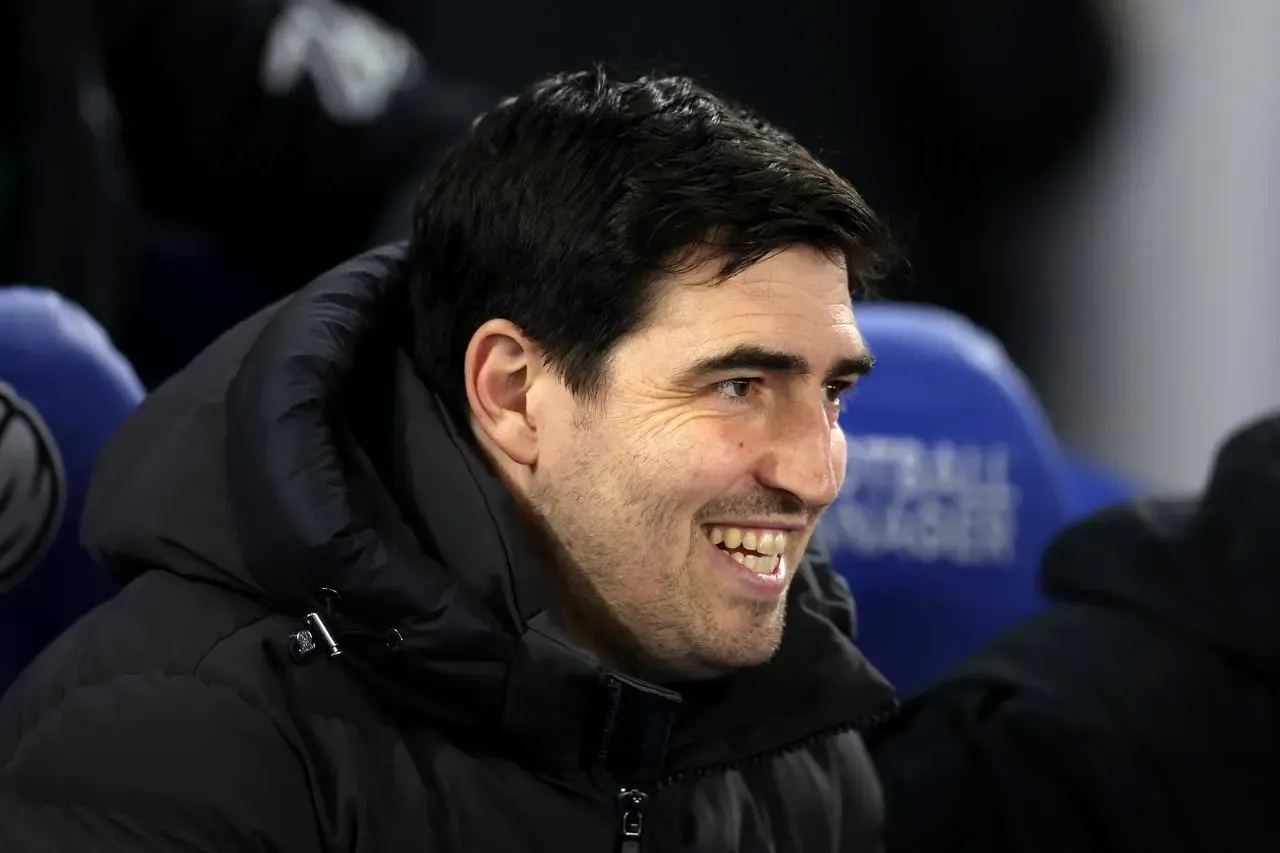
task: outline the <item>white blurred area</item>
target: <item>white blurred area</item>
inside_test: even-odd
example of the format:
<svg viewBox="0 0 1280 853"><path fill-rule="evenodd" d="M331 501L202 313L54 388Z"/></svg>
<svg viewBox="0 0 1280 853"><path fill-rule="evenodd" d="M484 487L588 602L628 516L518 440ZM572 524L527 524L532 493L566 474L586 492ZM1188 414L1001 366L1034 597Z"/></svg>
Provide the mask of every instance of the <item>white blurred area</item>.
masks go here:
<svg viewBox="0 0 1280 853"><path fill-rule="evenodd" d="M1115 104L1092 148L1045 207L1053 213L1025 224L1026 270L1044 298L1035 321L1045 334L1031 368L1061 435L1071 445L1156 486L1182 489L1200 486L1215 446L1233 425L1280 404L1280 89L1280 3L1275 0L1146 0L1111 3L1126 43L1126 62Z"/></svg>

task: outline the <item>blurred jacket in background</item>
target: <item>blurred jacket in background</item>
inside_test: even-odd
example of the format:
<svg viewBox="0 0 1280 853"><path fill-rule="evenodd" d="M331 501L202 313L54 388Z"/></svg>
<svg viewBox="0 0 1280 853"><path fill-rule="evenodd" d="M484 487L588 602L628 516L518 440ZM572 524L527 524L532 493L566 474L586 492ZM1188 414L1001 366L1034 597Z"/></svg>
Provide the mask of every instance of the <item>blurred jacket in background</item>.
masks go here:
<svg viewBox="0 0 1280 853"><path fill-rule="evenodd" d="M1280 789L1275 769L1280 759L1280 572L1280 529L1273 520L1280 501L1280 416L1271 416L1238 431L1220 450L1207 488L1195 499L1151 499L1106 511L1064 532L1046 556L1040 582L1052 605L1042 614L1005 633L936 685L907 701L898 716L868 737L886 799L887 850L1010 853L1050 851L1207 851L1280 849L1280 826L1273 816Z"/></svg>
<svg viewBox="0 0 1280 853"><path fill-rule="evenodd" d="M0 114L0 282L24 281L54 288L84 305L113 332L130 313L136 255L146 226L156 221L190 226L212 235L216 245L268 279L297 284L368 244L407 234L412 194L435 157L491 99L472 87L443 80L432 72L412 38L362 9L332 0L67 0L61 3L7 3L0 15L0 60L7 80L17 81L15 107Z"/></svg>

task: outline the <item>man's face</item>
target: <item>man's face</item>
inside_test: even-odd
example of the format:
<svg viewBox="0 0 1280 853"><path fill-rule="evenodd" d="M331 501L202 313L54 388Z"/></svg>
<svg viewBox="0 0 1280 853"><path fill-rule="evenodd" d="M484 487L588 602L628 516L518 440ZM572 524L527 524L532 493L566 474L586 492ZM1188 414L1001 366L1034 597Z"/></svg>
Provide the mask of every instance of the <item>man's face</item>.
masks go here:
<svg viewBox="0 0 1280 853"><path fill-rule="evenodd" d="M835 499L844 479L846 446L837 419L840 396L866 368L870 359L854 322L845 270L813 250L793 247L720 283L709 281L711 266L697 269L666 286L649 324L616 347L602 397L583 403L563 389L540 404L537 460L528 477L526 497L554 543L557 578L566 589L570 623L581 641L618 665L636 666L657 677L699 678L766 661L779 646L784 624L786 591L820 514Z"/></svg>

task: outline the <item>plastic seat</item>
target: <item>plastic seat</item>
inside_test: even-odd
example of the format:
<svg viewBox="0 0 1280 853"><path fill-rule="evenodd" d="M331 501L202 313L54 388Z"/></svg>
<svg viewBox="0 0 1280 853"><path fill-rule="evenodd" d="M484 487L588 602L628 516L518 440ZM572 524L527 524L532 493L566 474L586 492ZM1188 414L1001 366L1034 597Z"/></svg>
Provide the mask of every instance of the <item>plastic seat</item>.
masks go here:
<svg viewBox="0 0 1280 853"><path fill-rule="evenodd" d="M1035 585L1039 560L1047 543L1076 513L1063 455L1034 394L995 339L957 315L938 308L912 305L867 304L857 308L858 323L878 361L875 370L863 380L840 419L848 438L847 480L841 497L824 518L823 534L837 568L850 583L858 603L859 645L903 693L925 686L998 631L1036 612L1044 605Z"/></svg>
<svg viewBox="0 0 1280 853"><path fill-rule="evenodd" d="M129 364L113 346L98 324L82 309L50 291L26 286L0 286L0 693L37 653L77 618L114 593L115 585L78 545L78 532L82 502L97 454L108 437L141 400L145 392Z"/></svg>

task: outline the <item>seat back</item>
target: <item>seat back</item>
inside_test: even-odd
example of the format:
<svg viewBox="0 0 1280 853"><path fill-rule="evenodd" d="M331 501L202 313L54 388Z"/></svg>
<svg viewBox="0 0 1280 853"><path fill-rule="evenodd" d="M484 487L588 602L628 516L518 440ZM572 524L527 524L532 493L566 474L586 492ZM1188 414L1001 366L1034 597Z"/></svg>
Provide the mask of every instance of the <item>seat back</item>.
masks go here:
<svg viewBox="0 0 1280 853"><path fill-rule="evenodd" d="M848 440L847 480L840 498L824 518L823 533L838 570L847 578L858 602L859 642L865 654L905 693L926 685L999 630L1042 608L1036 582L1037 565L1048 541L1072 516L1064 464L1058 445L1029 386L995 340L956 314L925 306L868 304L857 308L858 323L878 363L863 381L840 419Z"/></svg>
<svg viewBox="0 0 1280 853"><path fill-rule="evenodd" d="M82 309L50 291L24 286L0 287L0 693L5 689L33 657L74 620L113 593L116 587L79 546L78 533L82 504L95 460L104 442L143 397L143 389L126 360L115 349L101 328Z"/></svg>

